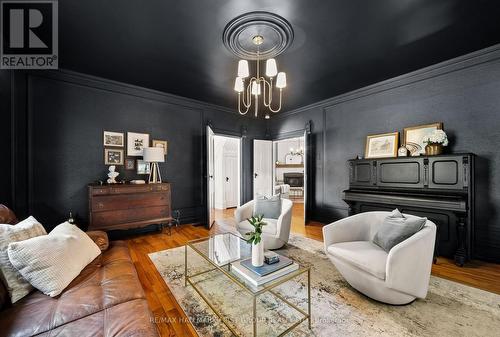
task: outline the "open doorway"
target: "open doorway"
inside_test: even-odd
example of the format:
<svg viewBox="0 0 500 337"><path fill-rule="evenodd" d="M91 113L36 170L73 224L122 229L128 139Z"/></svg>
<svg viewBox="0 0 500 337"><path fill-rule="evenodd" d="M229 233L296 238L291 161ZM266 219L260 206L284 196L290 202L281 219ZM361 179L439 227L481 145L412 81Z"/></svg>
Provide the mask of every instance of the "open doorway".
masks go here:
<svg viewBox="0 0 500 337"><path fill-rule="evenodd" d="M306 185L306 152L305 136L297 137L273 141L273 189L275 194L281 193L282 198L290 199L293 203L292 214L292 231L302 232L302 229L305 225L305 203L307 190Z"/></svg>
<svg viewBox="0 0 500 337"><path fill-rule="evenodd" d="M209 135L210 148L209 151L209 182L208 186L209 204L209 215L210 213L209 226L211 227L214 223L224 221L224 219L233 218L234 209L240 205L241 181L241 138L235 137L213 134Z"/></svg>

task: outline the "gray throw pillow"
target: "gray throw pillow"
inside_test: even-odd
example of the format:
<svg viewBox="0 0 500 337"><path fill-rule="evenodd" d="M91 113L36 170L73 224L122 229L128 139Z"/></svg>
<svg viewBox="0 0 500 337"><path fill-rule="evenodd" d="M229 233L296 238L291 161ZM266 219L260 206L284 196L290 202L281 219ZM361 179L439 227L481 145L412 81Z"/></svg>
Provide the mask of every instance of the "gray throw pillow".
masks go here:
<svg viewBox="0 0 500 337"><path fill-rule="evenodd" d="M278 219L281 214L281 207L282 207L280 195L279 194L271 197L261 196L257 196L254 201L254 209L253 214L254 216L263 215L264 218L274 219Z"/></svg>
<svg viewBox="0 0 500 337"><path fill-rule="evenodd" d="M388 252L396 245L412 236L423 228L428 218L412 217L405 217L396 209L388 216L387 216L375 235L372 242L383 249Z"/></svg>

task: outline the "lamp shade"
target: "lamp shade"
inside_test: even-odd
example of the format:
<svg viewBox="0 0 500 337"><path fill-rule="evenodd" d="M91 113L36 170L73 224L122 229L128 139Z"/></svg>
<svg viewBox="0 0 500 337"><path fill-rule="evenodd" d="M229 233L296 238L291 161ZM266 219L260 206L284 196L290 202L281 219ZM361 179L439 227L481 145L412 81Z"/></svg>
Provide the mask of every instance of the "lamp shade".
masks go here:
<svg viewBox="0 0 500 337"><path fill-rule="evenodd" d="M164 149L160 147L145 147L143 150L143 160L147 162L164 162L165 160L165 156Z"/></svg>
<svg viewBox="0 0 500 337"><path fill-rule="evenodd" d="M273 58L266 60L266 76L271 77L272 77L276 76L278 72L277 70L277 66L276 62L274 58Z"/></svg>
<svg viewBox="0 0 500 337"><path fill-rule="evenodd" d="M277 75L276 83L276 87L281 89L286 87L286 74L283 72L279 72Z"/></svg>
<svg viewBox="0 0 500 337"><path fill-rule="evenodd" d="M240 60L238 64L238 77L245 78L249 76L249 70L248 61L246 60Z"/></svg>
<svg viewBox="0 0 500 337"><path fill-rule="evenodd" d="M240 93L244 91L244 83L242 78L240 77L236 77L234 86L234 90Z"/></svg>
<svg viewBox="0 0 500 337"><path fill-rule="evenodd" d="M253 80L255 81L252 81L251 90L251 94L256 96L261 94L261 91L260 84L256 82L258 81Z"/></svg>

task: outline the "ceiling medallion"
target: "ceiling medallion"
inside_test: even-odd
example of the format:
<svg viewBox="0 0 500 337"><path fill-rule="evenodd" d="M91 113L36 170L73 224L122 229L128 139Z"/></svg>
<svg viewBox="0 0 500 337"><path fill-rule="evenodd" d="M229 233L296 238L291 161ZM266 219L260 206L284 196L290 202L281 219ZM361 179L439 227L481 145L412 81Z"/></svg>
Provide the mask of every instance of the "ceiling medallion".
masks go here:
<svg viewBox="0 0 500 337"><path fill-rule="evenodd" d="M272 13L259 11L244 14L234 19L227 24L223 33L223 42L227 49L241 59L238 64L238 72L235 81L234 89L238 94L238 112L244 116L249 110L253 103L256 118L258 115L259 97L262 93L262 103L270 112L277 112L281 110L282 104L282 91L286 86L286 73L277 71L277 65L274 58L284 52L292 43L294 34L290 23L280 16ZM256 75L245 81L249 74L248 60L256 61ZM266 59L266 73L267 79L260 74L260 61ZM279 102L273 109L273 92L279 91ZM265 117L270 118L268 112ZM273 84L275 76L277 81Z"/></svg>

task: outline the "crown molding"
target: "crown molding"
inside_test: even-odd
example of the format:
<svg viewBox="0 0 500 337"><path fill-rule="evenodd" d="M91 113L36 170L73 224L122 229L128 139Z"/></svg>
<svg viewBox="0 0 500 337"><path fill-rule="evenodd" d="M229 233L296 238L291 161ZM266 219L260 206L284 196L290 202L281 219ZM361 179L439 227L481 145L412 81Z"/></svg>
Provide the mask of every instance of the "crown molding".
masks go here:
<svg viewBox="0 0 500 337"><path fill-rule="evenodd" d="M325 108L348 101L371 95L414 83L440 76L453 72L469 68L500 59L500 43L496 45L467 54L448 60L411 72L358 89L342 94L308 105L284 112L273 118L275 120L283 118L316 108Z"/></svg>

